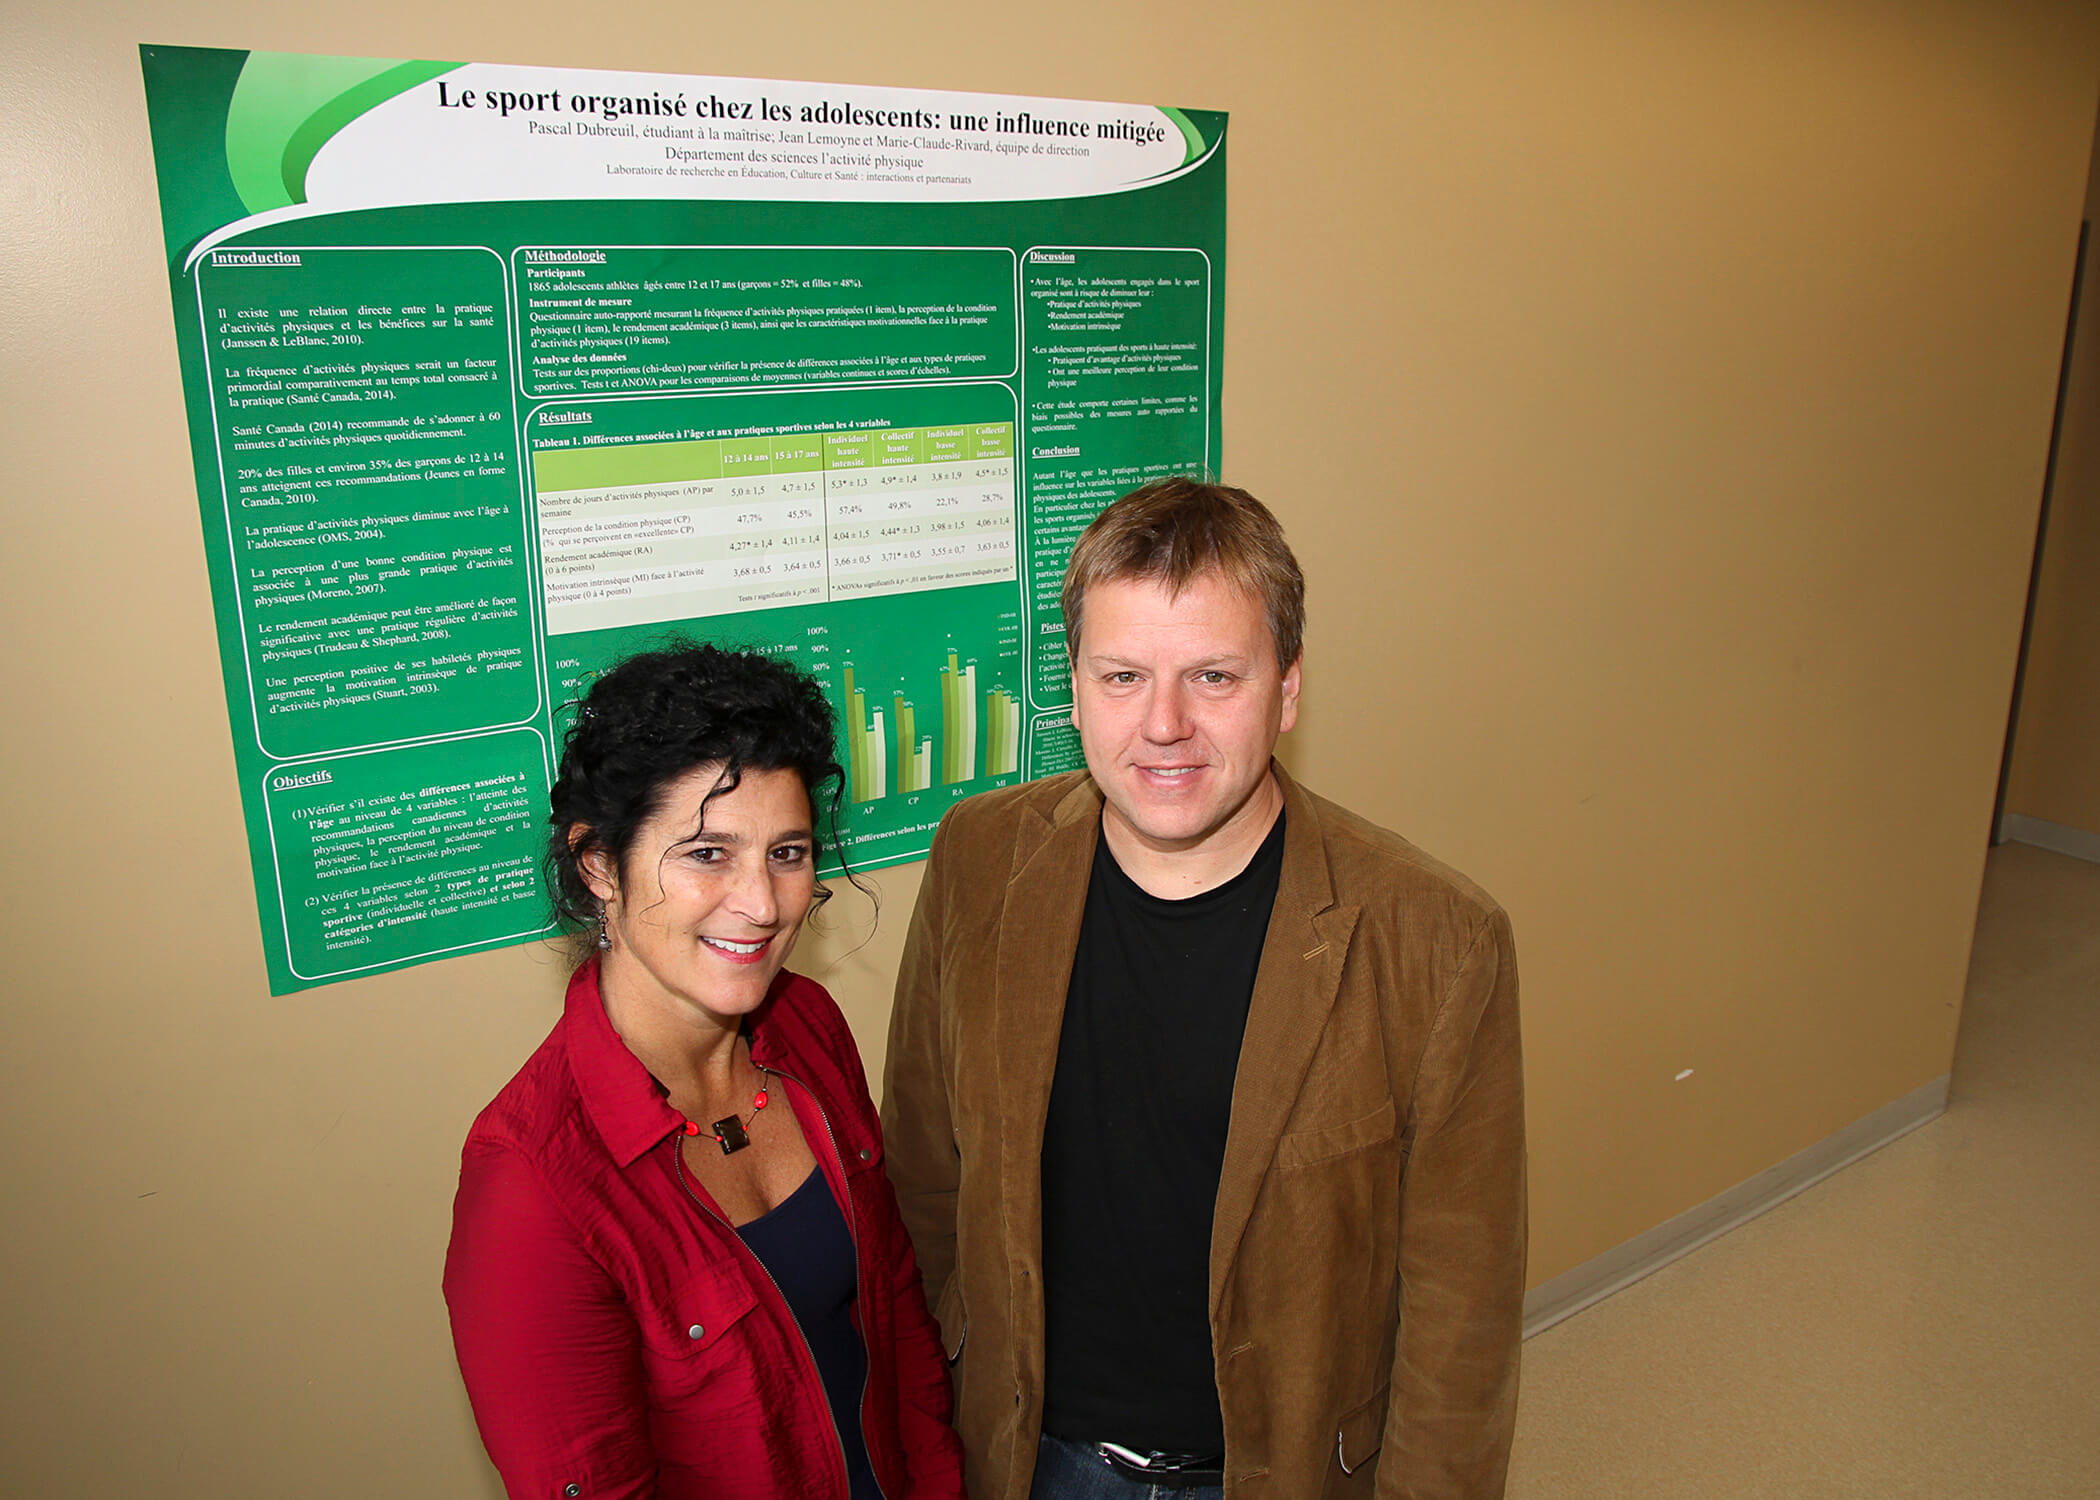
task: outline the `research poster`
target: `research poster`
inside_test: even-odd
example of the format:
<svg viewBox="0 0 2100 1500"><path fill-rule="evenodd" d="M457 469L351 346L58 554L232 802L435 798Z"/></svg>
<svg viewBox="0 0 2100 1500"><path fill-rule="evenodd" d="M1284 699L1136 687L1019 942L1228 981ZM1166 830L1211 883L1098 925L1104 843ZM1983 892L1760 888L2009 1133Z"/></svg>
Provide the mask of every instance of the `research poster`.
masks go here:
<svg viewBox="0 0 2100 1500"><path fill-rule="evenodd" d="M276 994L543 935L549 916L539 868L549 781L572 704L596 670L675 635L770 652L815 675L840 716L845 856L859 869L923 857L943 811L962 796L1078 765L1056 589L1074 537L1110 498L1148 479L1218 469L1226 116L1192 109L831 84L146 46L141 51L202 526L271 986Z"/></svg>

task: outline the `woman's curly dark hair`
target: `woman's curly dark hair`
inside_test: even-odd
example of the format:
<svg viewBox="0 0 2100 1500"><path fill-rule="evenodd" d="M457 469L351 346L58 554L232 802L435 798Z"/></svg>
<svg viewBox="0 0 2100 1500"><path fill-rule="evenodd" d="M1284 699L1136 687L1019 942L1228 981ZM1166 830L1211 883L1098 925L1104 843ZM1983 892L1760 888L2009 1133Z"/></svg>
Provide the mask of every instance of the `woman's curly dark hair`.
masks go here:
<svg viewBox="0 0 2100 1500"><path fill-rule="evenodd" d="M826 848L816 826L821 806L835 846L844 772L836 757L836 715L818 684L799 670L761 655L680 641L627 659L599 674L587 689L565 738L559 770L552 790L546 865L556 921L573 933L595 927L601 906L583 877L584 857L601 851L621 870L638 828L659 810L665 788L700 765L720 764L724 775L708 801L735 788L744 770L794 770L810 796L816 857Z"/></svg>

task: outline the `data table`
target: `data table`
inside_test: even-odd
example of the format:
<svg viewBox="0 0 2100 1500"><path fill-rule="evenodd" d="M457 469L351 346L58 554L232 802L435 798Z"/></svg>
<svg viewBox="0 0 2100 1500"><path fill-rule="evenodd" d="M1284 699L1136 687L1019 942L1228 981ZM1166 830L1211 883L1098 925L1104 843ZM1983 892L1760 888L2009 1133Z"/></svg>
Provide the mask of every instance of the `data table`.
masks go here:
<svg viewBox="0 0 2100 1500"><path fill-rule="evenodd" d="M1013 423L995 422L644 443L539 451L533 459L549 635L1010 580L1017 578L1015 445Z"/></svg>

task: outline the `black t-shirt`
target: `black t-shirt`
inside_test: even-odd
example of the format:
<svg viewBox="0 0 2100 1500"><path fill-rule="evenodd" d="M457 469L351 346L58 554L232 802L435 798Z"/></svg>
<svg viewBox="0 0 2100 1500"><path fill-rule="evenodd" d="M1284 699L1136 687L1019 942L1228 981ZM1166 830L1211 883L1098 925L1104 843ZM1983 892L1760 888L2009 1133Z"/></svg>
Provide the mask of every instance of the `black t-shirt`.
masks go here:
<svg viewBox="0 0 2100 1500"><path fill-rule="evenodd" d="M1207 1307L1210 1233L1246 1016L1281 870L1285 823L1281 814L1245 870L1219 887L1184 900L1164 900L1144 892L1117 866L1104 836L1098 844L1068 991L1042 1153L1044 1291L1046 1307L1045 1429L1068 1439L1116 1442L1141 1451L1219 1452L1224 1448Z"/></svg>

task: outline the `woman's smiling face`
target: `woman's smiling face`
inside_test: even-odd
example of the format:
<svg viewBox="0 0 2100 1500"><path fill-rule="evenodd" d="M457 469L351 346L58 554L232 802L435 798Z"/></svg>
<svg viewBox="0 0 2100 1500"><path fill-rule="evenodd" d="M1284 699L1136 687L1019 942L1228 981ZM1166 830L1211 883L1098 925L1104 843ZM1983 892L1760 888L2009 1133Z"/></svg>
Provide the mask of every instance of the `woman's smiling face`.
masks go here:
<svg viewBox="0 0 2100 1500"><path fill-rule="evenodd" d="M602 955L601 986L627 1006L663 1007L732 1028L764 1001L816 896L812 805L803 777L793 770L743 770L735 788L710 797L721 781L722 766L710 763L687 772L666 786L657 811L639 826L618 872L602 854L585 856L590 886L604 903L610 950Z"/></svg>

